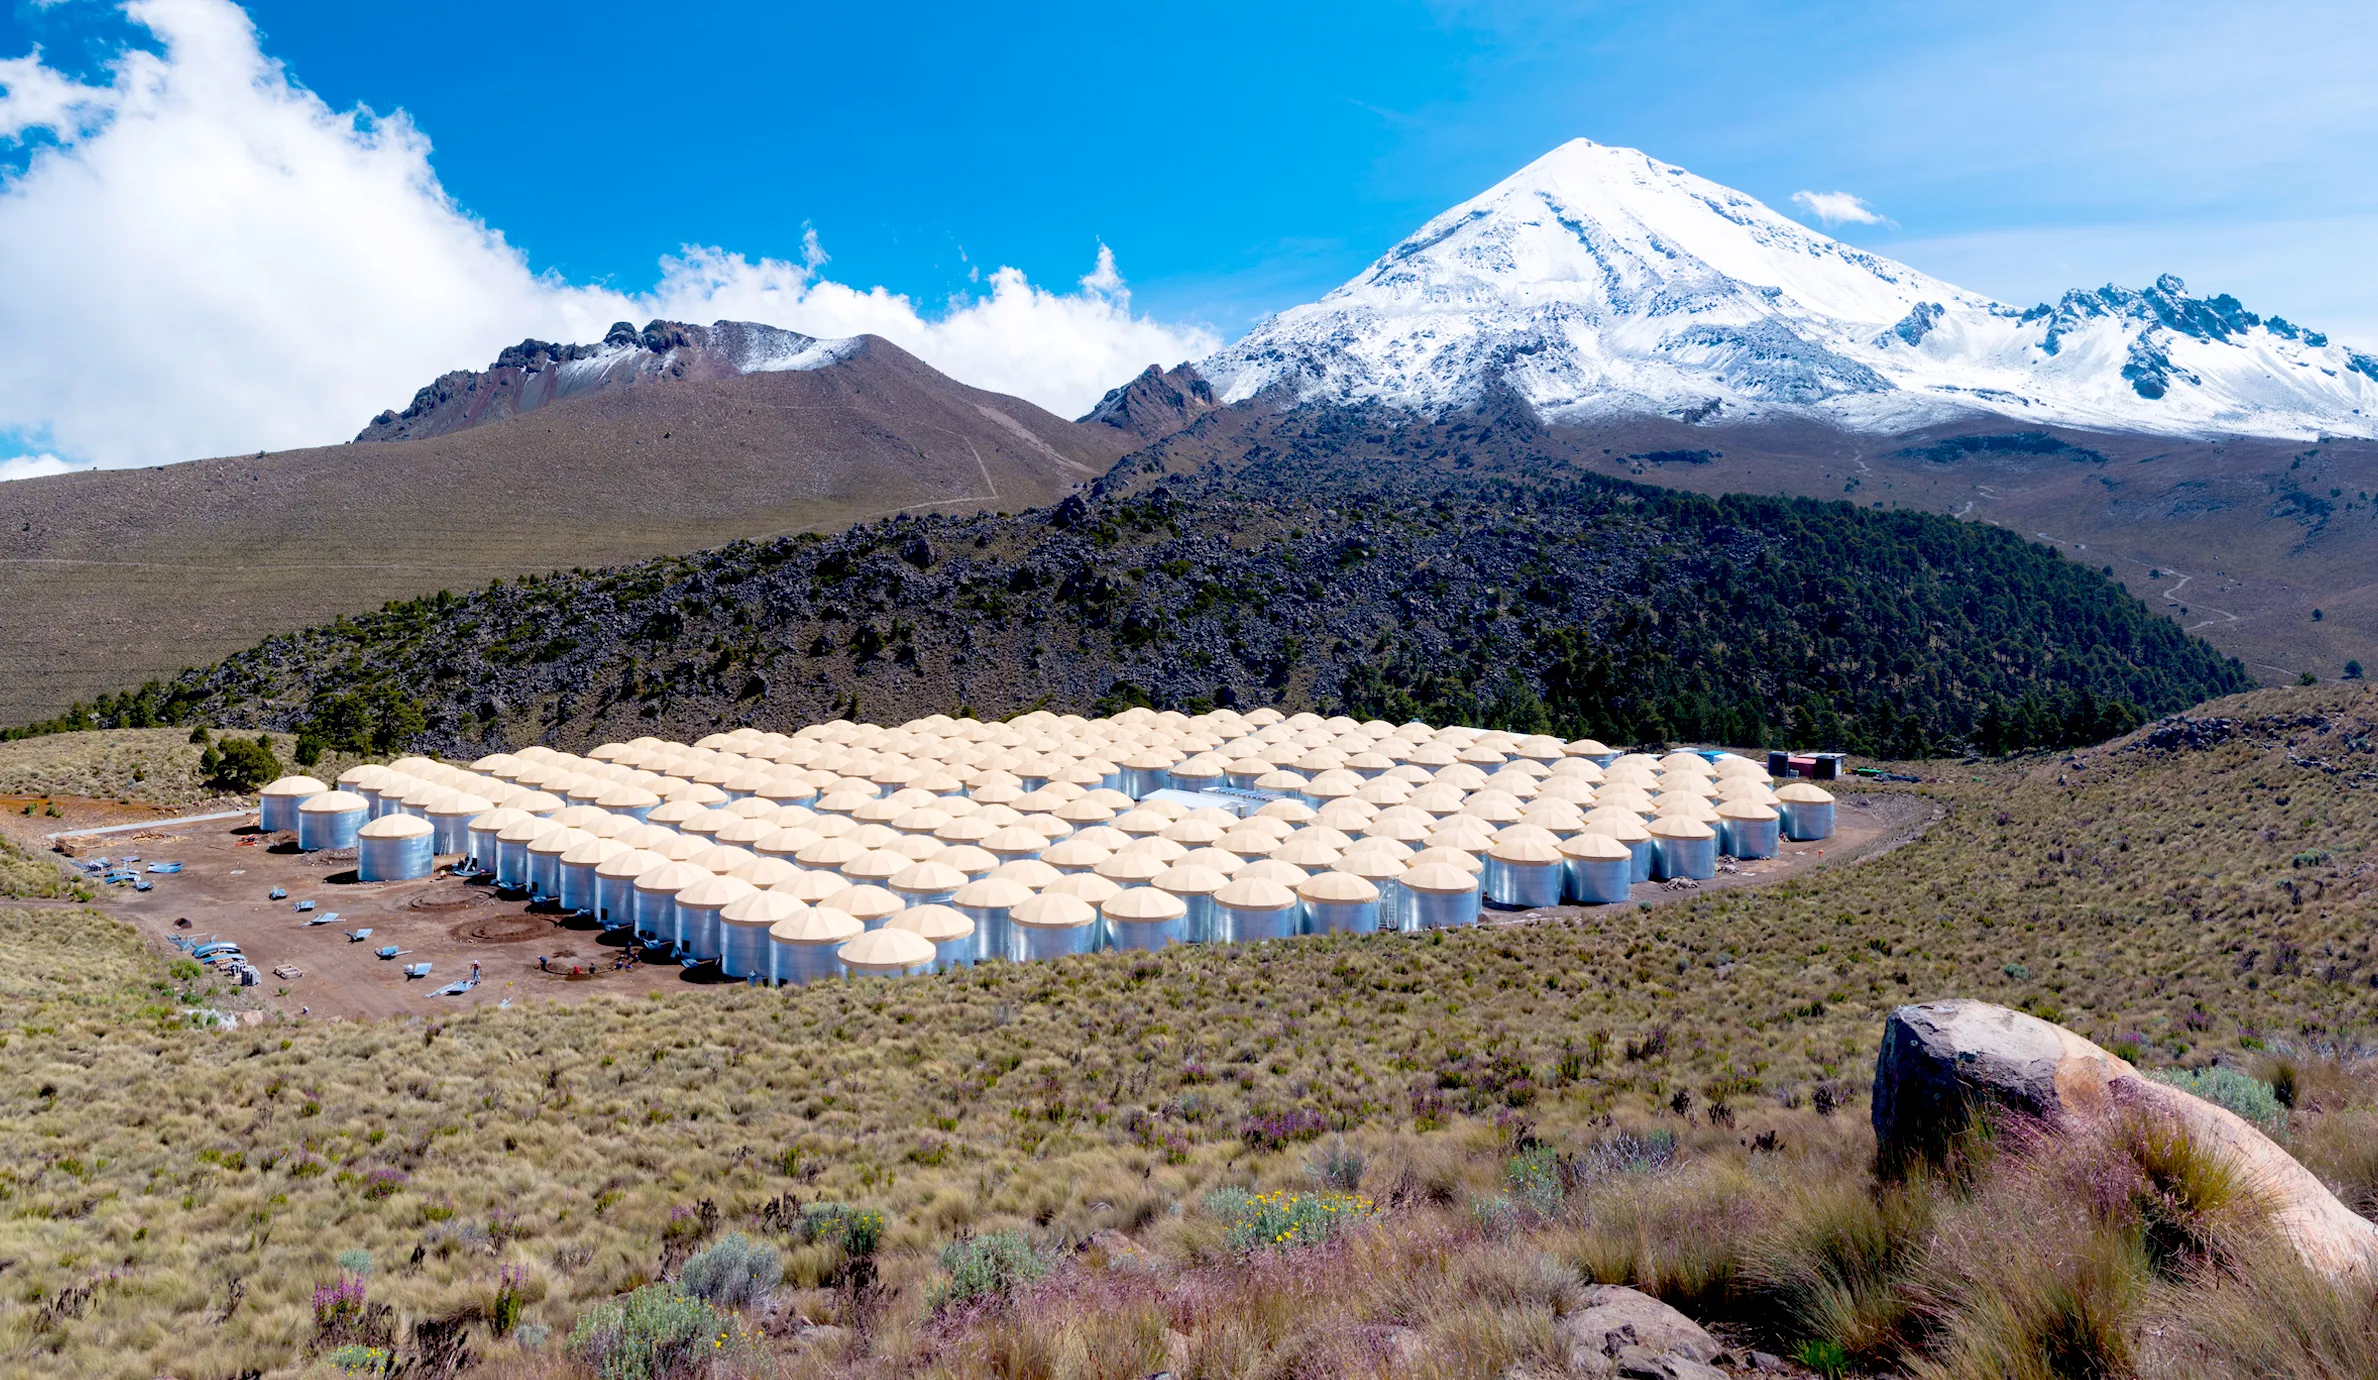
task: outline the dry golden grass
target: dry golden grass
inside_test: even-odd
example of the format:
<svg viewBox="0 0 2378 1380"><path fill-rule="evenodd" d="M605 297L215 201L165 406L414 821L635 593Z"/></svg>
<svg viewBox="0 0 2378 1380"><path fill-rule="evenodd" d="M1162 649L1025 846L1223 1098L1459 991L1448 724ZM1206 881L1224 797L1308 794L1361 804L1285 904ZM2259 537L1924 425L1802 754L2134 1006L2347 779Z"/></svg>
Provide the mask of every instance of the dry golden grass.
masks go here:
<svg viewBox="0 0 2378 1380"><path fill-rule="evenodd" d="M1194 1373L1471 1373L1547 1364L1554 1320L1587 1281L1632 1281L1776 1348L1820 1335L1852 1352L1970 1373L1996 1352L1959 1352L1940 1336L2017 1335L2040 1301L1997 1297L2003 1328L1936 1304L2007 1250L2070 1248L2069 1297L2107 1299L2116 1334L2132 1338L2179 1285L2086 1230L1998 1246L1974 1224L2012 1215L2028 1178L1966 1198L1884 1201L1870 1187L1862 1100L1880 1016L1895 1003L1964 993L2031 1007L2108 1042L2136 1035L2145 1062L2308 1060L2292 1141L2333 1182L2373 1182L2352 1127L2369 1102L2356 1053L2370 1023L2369 785L2357 774L2363 700L2332 690L2260 693L2216 709L2235 716L2327 719L2187 754L2091 750L2084 768L2053 762L1947 768L1963 779L1922 786L1951 811L1926 837L1882 859L1773 888L1539 926L1131 955L774 992L733 989L368 1024L298 1024L215 1035L178 1024L179 981L127 931L85 911L0 909L0 1105L0 1368L28 1374L209 1376L316 1364L310 1290L337 1277L341 1252L370 1252L369 1294L399 1322L489 1316L504 1267L525 1269L530 1351L477 1323L473 1347L505 1367L563 1375L560 1340L585 1308L662 1276L700 1236L740 1226L781 1244L788 1277L756 1370L1092 1375L1114 1355ZM1317 1130L1371 1156L1364 1188L1392 1206L1374 1236L1250 1271L1202 1203L1218 1186L1305 1187ZM1013 1228L1066 1263L1021 1311L929 1323L923 1305L953 1236ZM1677 1168L1593 1177L1539 1222L1505 1171L1516 1142L1585 1155L1622 1128L1682 1137ZM876 1292L854 1297L842 1248L785 1230L783 1195L861 1203L887 1216ZM1157 1268L1094 1268L1104 1229L1128 1233ZM797 1336L794 1317L864 1332Z"/></svg>
<svg viewBox="0 0 2378 1380"><path fill-rule="evenodd" d="M189 742L190 728L111 729L48 735L0 743L0 796L41 797L55 796L129 801L176 809L230 799L206 785L199 768L203 746ZM295 771L293 735L267 735L286 770ZM317 774L344 770L354 759L327 758L315 767L302 769Z"/></svg>

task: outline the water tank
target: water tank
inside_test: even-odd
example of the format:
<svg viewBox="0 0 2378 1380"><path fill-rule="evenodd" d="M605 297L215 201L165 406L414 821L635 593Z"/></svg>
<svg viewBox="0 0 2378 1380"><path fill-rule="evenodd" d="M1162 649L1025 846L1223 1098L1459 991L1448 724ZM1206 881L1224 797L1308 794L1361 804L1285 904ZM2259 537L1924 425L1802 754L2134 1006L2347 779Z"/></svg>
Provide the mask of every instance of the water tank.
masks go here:
<svg viewBox="0 0 2378 1380"><path fill-rule="evenodd" d="M859 921L847 914L821 907L811 907L773 924L768 931L773 975L776 982L800 984L841 975L841 967L836 954L839 947L865 932Z"/></svg>
<svg viewBox="0 0 2378 1380"><path fill-rule="evenodd" d="M595 911L600 903L599 865L615 856L634 851L623 844L588 833L560 857L558 900L561 910L570 913Z"/></svg>
<svg viewBox="0 0 2378 1380"><path fill-rule="evenodd" d="M1723 852L1739 859L1761 859L1776 856L1779 844L1780 815L1777 809L1751 800L1730 800L1718 807L1720 841Z"/></svg>
<svg viewBox="0 0 2378 1380"><path fill-rule="evenodd" d="M675 900L681 891L715 875L690 863L673 862L645 872L635 880L632 923L636 934L665 947L675 947L680 939Z"/></svg>
<svg viewBox="0 0 2378 1380"><path fill-rule="evenodd" d="M495 870L500 849L499 836L503 829L532 817L507 807L498 807L473 817L466 825L467 840L466 853L474 864L473 871L482 874L492 874Z"/></svg>
<svg viewBox="0 0 2378 1380"><path fill-rule="evenodd" d="M1337 871L1368 881L1378 892L1377 927L1380 931L1392 932L1402 929L1406 898L1400 879L1408 867L1407 854L1388 851L1399 846L1389 841L1364 840L1365 846L1359 846L1342 859Z"/></svg>
<svg viewBox="0 0 2378 1380"><path fill-rule="evenodd" d="M529 874L527 886L532 900L550 900L558 897L560 890L560 862L562 855L593 836L582 831L564 826L546 831L529 840L526 846Z"/></svg>
<svg viewBox="0 0 2378 1380"><path fill-rule="evenodd" d="M1215 894L1214 942L1236 944L1291 937L1302 932L1302 905L1296 893L1279 880L1253 874L1255 868L1271 864L1271 860L1252 865ZM1300 884L1310 876L1298 869Z"/></svg>
<svg viewBox="0 0 2378 1380"><path fill-rule="evenodd" d="M492 802L482 796L454 790L429 809L428 816L434 828L436 854L466 857L471 851L470 824L473 819L492 810Z"/></svg>
<svg viewBox="0 0 2378 1380"><path fill-rule="evenodd" d="M313 794L295 807L295 826L300 850L309 852L356 847L359 829L367 822L369 806L362 797L351 793L326 791Z"/></svg>
<svg viewBox="0 0 2378 1380"><path fill-rule="evenodd" d="M1050 846L1047 838L1034 830L1018 825L1008 825L997 830L983 839L978 846L993 854L1003 865L1010 862L1037 859Z"/></svg>
<svg viewBox="0 0 2378 1380"><path fill-rule="evenodd" d="M331 787L314 778L300 775L281 778L267 785L260 792L259 828L265 833L294 832L299 827L298 808L304 800L330 792Z"/></svg>
<svg viewBox="0 0 2378 1380"><path fill-rule="evenodd" d="M1012 961L1029 961L1089 953L1095 948L1098 932L1098 912L1087 903L1073 896L1043 893L1012 908L1009 913L1008 956Z"/></svg>
<svg viewBox="0 0 2378 1380"><path fill-rule="evenodd" d="M1540 837L1498 837L1489 848L1483 875L1484 901L1501 909L1533 909L1560 904L1566 878L1565 858L1557 847Z"/></svg>
<svg viewBox="0 0 2378 1380"><path fill-rule="evenodd" d="M886 888L871 884L847 885L827 898L823 904L851 915L870 931L881 927L907 907L901 898Z"/></svg>
<svg viewBox="0 0 2378 1380"><path fill-rule="evenodd" d="M1070 837L1048 847L1040 856L1043 860L1062 873L1090 872L1112 855L1113 851L1091 840L1075 837Z"/></svg>
<svg viewBox="0 0 2378 1380"><path fill-rule="evenodd" d="M805 912L809 907L787 895L759 889L731 901L718 912L721 929L720 971L724 976L736 979L774 981L776 976L770 938L771 926Z"/></svg>
<svg viewBox="0 0 2378 1380"><path fill-rule="evenodd" d="M1642 819L1629 811L1598 808L1588 812L1585 823L1586 831L1612 837L1628 847L1634 856L1631 880L1638 883L1650 879L1653 860L1652 841Z"/></svg>
<svg viewBox="0 0 2378 1380"><path fill-rule="evenodd" d="M1404 926L1412 931L1473 925L1479 918L1481 899L1479 880L1467 870L1448 863L1422 862L1408 869L1399 880L1406 894Z"/></svg>
<svg viewBox="0 0 2378 1380"><path fill-rule="evenodd" d="M525 814L498 832L495 864L496 882L499 887L511 890L526 890L530 882L530 862L528 846L533 839L567 827L543 817Z"/></svg>
<svg viewBox="0 0 2378 1380"><path fill-rule="evenodd" d="M365 764L350 768L337 778L336 789L353 793L365 799L371 808L371 814L374 818L381 812L378 805L379 792L383 784L393 775L383 765Z"/></svg>
<svg viewBox="0 0 2378 1380"><path fill-rule="evenodd" d="M1305 913L1305 929L1310 933L1373 933L1382 928L1382 892L1371 880L1339 869L1311 877L1296 889Z"/></svg>
<svg viewBox="0 0 2378 1380"><path fill-rule="evenodd" d="M680 890L675 897L684 954L698 961L718 959L723 952L723 930L721 914L726 905L758 892L751 884L733 876L715 874Z"/></svg>
<svg viewBox="0 0 2378 1380"><path fill-rule="evenodd" d="M935 946L922 936L907 930L882 928L867 931L842 945L836 952L843 972L852 978L908 976L931 972L936 956Z"/></svg>
<svg viewBox="0 0 2378 1380"><path fill-rule="evenodd" d="M1182 897L1155 886L1144 886L1118 891L1099 905L1107 948L1153 951L1186 942L1189 934L1189 907Z"/></svg>
<svg viewBox="0 0 2378 1380"><path fill-rule="evenodd" d="M969 882L967 875L955 868L933 861L913 862L891 876L887 886L909 906L947 906L953 901L957 891Z"/></svg>
<svg viewBox="0 0 2378 1380"><path fill-rule="evenodd" d="M1215 896L1229 883L1229 875L1201 864L1189 862L1185 853L1184 859L1165 868L1148 879L1146 886L1135 888L1141 890L1158 890L1179 900L1184 911L1176 942L1199 943L1215 942L1216 930Z"/></svg>
<svg viewBox="0 0 2378 1380"><path fill-rule="evenodd" d="M1821 788L1805 782L1793 782L1777 789L1775 795L1781 809L1781 830L1783 837L1798 842L1824 840L1834 833L1834 798Z"/></svg>
<svg viewBox="0 0 2378 1380"><path fill-rule="evenodd" d="M1140 800L1170 787L1170 767L1183 759L1171 750L1150 747L1130 756L1122 764L1122 790L1134 800Z"/></svg>
<svg viewBox="0 0 2378 1380"><path fill-rule="evenodd" d="M660 796L647 789L633 784L614 782L594 799L594 804L599 808L643 822L651 812L661 804Z"/></svg>
<svg viewBox="0 0 2378 1380"><path fill-rule="evenodd" d="M357 874L361 882L403 881L429 877L434 869L434 829L427 820L405 815L391 815L362 824L357 836L358 861Z"/></svg>
<svg viewBox="0 0 2378 1380"><path fill-rule="evenodd" d="M630 926L634 916L634 881L646 872L669 864L669 860L657 854L624 846L619 853L596 866L597 889L596 917L605 930L615 930Z"/></svg>
<svg viewBox="0 0 2378 1380"><path fill-rule="evenodd" d="M933 969L939 972L977 962L977 928L972 919L950 906L939 903L911 907L892 917L886 926L919 934L934 946Z"/></svg>
<svg viewBox="0 0 2378 1380"><path fill-rule="evenodd" d="M970 883L960 888L953 899L954 907L976 923L977 959L1005 959L1009 951L1010 914L1014 907L1030 899L1033 893L1021 884L994 876Z"/></svg>
<svg viewBox="0 0 2378 1380"><path fill-rule="evenodd" d="M1683 817L1663 817L1649 825L1655 852L1653 878L1660 880L1680 879L1707 880L1716 875L1716 831L1701 820Z"/></svg>
<svg viewBox="0 0 2378 1380"><path fill-rule="evenodd" d="M1567 838L1558 847L1564 861L1564 896L1575 903L1592 905L1621 903L1629 898L1634 862L1633 849L1606 834L1586 832Z"/></svg>

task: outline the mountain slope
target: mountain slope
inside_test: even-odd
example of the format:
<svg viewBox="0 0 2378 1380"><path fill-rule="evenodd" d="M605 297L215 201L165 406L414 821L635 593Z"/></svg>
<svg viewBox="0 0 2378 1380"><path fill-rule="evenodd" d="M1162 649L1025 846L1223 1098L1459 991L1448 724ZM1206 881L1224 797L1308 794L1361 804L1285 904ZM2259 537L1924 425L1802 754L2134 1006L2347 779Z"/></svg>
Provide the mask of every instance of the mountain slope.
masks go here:
<svg viewBox="0 0 2378 1380"><path fill-rule="evenodd" d="M2278 318L2261 319L2229 297L2195 298L2172 276L2141 292L2108 287L2024 310L1998 303L1808 229L1744 195L1633 151L1578 140L1562 146L1474 199L1441 214L1321 301L1285 311L1196 366L1227 403L1276 389L1304 403L1378 403L1427 413L1473 406L1491 389L1508 388L1549 422L1638 415L1702 421L1817 419L1863 433L1904 431L1993 413L2028 421L2115 431L2304 438L2378 435L2378 360Z"/></svg>
<svg viewBox="0 0 2378 1380"><path fill-rule="evenodd" d="M434 407L418 418L446 430L420 439L23 480L0 487L0 722L18 723L58 713L72 701L218 658L263 637L438 590L482 587L492 578L638 559L918 509L1015 510L1049 502L1102 471L1135 441L1112 428L1067 422L1021 400L959 385L891 344L860 336L820 367L707 378L690 375L592 390L503 419L464 425Z"/></svg>
<svg viewBox="0 0 2378 1380"><path fill-rule="evenodd" d="M481 591L450 604L414 603L269 642L105 711L254 728L411 721L423 747L461 755L538 740L579 745L654 732L698 736L723 724L809 722L844 715L888 722L965 707L1000 716L1040 705L1085 712L1146 698L1167 706L1265 702L1332 712L1484 723L1626 741L1673 736L1744 744L1793 741L1908 756L1974 741L1993 746L2089 741L2138 718L2249 684L2243 671L2083 566L2003 531L1931 516L1778 499L1704 499L1594 477L1485 479L1447 463L1348 467L1277 453L1181 480L1130 464L1055 508L1011 517L930 515Z"/></svg>

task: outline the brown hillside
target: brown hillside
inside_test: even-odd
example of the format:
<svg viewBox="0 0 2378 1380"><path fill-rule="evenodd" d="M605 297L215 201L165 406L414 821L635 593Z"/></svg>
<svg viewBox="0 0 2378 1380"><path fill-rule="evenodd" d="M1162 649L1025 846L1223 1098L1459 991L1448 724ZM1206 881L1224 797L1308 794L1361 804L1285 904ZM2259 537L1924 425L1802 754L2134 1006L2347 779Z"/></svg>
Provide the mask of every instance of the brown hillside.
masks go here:
<svg viewBox="0 0 2378 1380"><path fill-rule="evenodd" d="M0 724L56 713L74 701L212 660L263 637L444 588L462 589L526 572L613 563L911 510L1014 510L1051 502L1138 443L1119 429L1068 422L1022 400L958 384L893 345L867 337L859 350L827 368L607 390L448 435L20 481L0 490Z"/></svg>

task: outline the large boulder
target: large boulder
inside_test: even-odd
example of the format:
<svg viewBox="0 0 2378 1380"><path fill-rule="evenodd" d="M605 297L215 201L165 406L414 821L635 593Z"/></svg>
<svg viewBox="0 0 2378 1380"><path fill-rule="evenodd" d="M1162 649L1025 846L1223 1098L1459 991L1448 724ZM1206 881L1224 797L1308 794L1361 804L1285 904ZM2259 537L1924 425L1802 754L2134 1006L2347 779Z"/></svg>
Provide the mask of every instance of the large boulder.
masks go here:
<svg viewBox="0 0 2378 1380"><path fill-rule="evenodd" d="M2319 1180L2254 1126L2228 1110L2171 1086L2143 1078L2132 1065L2064 1028L2018 1011L1979 1001L1961 999L1900 1007L1887 1020L1876 1067L1871 1116L1882 1164L1891 1171L1941 1159L1980 1108L1997 1108L2065 1132L2087 1132L2125 1116L2146 1115L2167 1119L2231 1166L2247 1190L2258 1197L2308 1265L2329 1274L2351 1273L2378 1280L2378 1228L2346 1208Z"/></svg>
<svg viewBox="0 0 2378 1380"><path fill-rule="evenodd" d="M1632 1288L1604 1285L1591 1288L1581 1309L1562 1316L1555 1325L1569 1352L1569 1368L1573 1374L1612 1377L1616 1380L1722 1380L1723 1373L1710 1364L1725 1351L1703 1328L1667 1304Z"/></svg>

